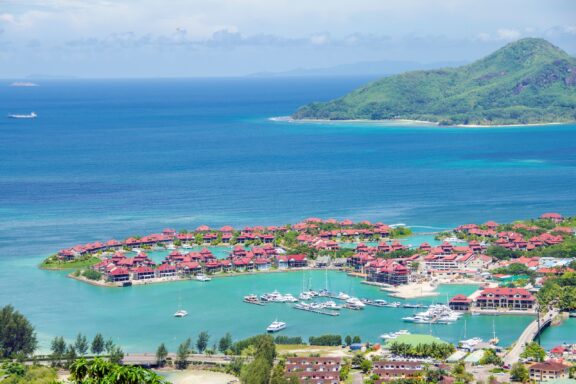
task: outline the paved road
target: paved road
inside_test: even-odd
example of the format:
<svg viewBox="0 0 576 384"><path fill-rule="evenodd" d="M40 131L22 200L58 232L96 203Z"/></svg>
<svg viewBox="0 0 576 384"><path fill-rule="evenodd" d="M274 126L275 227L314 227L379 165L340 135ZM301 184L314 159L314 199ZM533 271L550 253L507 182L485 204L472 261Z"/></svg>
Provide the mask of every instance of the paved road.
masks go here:
<svg viewBox="0 0 576 384"><path fill-rule="evenodd" d="M526 343L533 341L535 337L538 332L538 320L536 319L528 325L517 341L513 347L504 358L504 363L510 365L518 361ZM543 324L547 322L552 320L559 312L555 310L551 310L544 315L540 317L540 324Z"/></svg>
<svg viewBox="0 0 576 384"><path fill-rule="evenodd" d="M361 372L357 371L353 371L351 372L352 378L352 383L355 384L363 384L363 377Z"/></svg>

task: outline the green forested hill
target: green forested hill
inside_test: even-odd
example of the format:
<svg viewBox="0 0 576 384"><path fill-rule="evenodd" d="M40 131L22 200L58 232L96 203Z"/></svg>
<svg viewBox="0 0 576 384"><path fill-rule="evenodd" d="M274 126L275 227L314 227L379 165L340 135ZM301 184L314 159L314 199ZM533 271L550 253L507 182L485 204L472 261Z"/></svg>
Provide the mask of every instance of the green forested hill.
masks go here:
<svg viewBox="0 0 576 384"><path fill-rule="evenodd" d="M324 103L312 103L298 109L292 116L296 119L329 119L333 120L354 119L405 119L424 120L448 124L520 124L576 121L576 59L543 39L527 38L509 44L486 57L463 67L411 72L385 78L361 87L341 98Z"/></svg>

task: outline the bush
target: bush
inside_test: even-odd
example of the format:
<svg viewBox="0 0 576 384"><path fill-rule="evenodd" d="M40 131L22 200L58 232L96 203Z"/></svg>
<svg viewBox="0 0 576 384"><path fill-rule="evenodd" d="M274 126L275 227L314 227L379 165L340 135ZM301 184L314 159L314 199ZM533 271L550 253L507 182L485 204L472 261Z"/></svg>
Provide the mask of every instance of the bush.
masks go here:
<svg viewBox="0 0 576 384"><path fill-rule="evenodd" d="M318 337L311 336L309 339L309 344L311 345L322 346L337 346L342 345L342 337L339 335L324 335L320 336L316 336Z"/></svg>

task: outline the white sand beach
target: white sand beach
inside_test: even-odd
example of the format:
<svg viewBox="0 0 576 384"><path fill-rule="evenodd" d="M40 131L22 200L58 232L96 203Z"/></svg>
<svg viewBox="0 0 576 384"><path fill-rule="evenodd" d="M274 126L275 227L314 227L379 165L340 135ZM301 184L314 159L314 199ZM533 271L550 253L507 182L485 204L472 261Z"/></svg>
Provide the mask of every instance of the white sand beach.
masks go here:
<svg viewBox="0 0 576 384"><path fill-rule="evenodd" d="M381 289L390 292L390 296L405 299L417 298L422 297L427 297L436 296L439 294L434 290L436 290L436 286L429 283L411 283L409 284L403 285L396 287L383 288Z"/></svg>

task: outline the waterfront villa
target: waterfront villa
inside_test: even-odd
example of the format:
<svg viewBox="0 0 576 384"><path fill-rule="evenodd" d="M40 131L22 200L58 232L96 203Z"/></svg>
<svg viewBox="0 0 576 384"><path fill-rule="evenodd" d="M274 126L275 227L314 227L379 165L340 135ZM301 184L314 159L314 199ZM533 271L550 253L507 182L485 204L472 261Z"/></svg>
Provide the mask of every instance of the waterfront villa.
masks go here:
<svg viewBox="0 0 576 384"><path fill-rule="evenodd" d="M550 361L545 361L547 362L542 362L531 365L529 369L530 373L530 379L540 382L557 379L561 379L568 378L569 372L569 366L564 364L560 362Z"/></svg>
<svg viewBox="0 0 576 384"><path fill-rule="evenodd" d="M467 311L469 310L472 303L472 300L462 294L458 294L452 298L449 303L449 305L450 309L460 311Z"/></svg>
<svg viewBox="0 0 576 384"><path fill-rule="evenodd" d="M550 220L556 223L558 223L562 221L563 220L563 216L561 214L557 213L545 213L540 216L540 219L546 220Z"/></svg>
<svg viewBox="0 0 576 384"><path fill-rule="evenodd" d="M393 285L408 284L409 270L407 267L392 259L378 259L367 263L366 267L367 279L369 281Z"/></svg>
<svg viewBox="0 0 576 384"><path fill-rule="evenodd" d="M286 375L297 377L300 382L314 384L338 384L340 381L341 357L288 357L286 360Z"/></svg>
<svg viewBox="0 0 576 384"><path fill-rule="evenodd" d="M534 296L528 291L522 288L485 288L476 299L476 306L482 309L494 309L503 308L517 310L526 310L531 309L534 307L536 300Z"/></svg>

